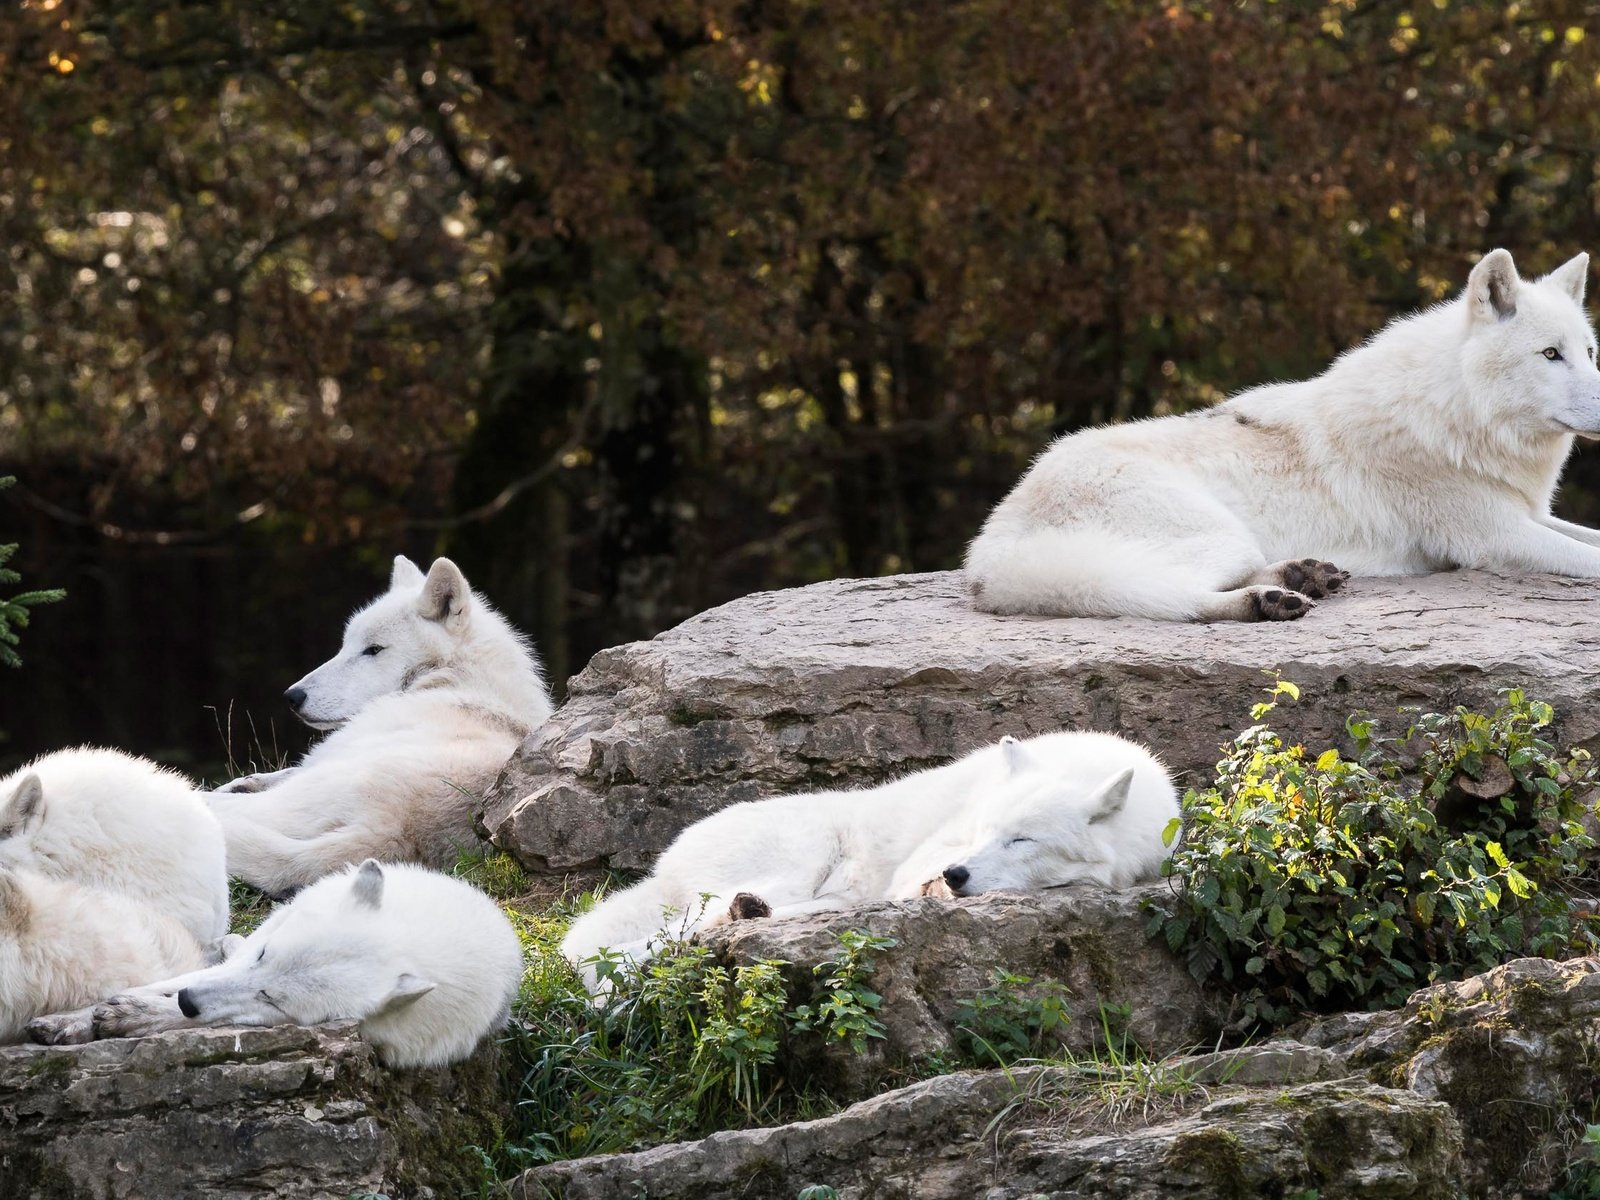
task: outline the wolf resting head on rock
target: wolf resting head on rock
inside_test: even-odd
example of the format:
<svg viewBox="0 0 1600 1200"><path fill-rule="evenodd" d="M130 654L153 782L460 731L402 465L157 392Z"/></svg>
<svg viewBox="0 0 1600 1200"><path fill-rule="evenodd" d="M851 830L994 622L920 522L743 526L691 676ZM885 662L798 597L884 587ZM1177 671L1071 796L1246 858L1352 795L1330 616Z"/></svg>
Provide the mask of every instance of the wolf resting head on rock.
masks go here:
<svg viewBox="0 0 1600 1200"><path fill-rule="evenodd" d="M574 923L561 947L595 989L598 985L595 960L604 950L635 961L649 956L656 934L683 936L738 916L768 913L777 918L922 895L930 879L956 895L1084 881L1115 887L1156 875L1169 850L1164 835L1179 812L1174 786L1160 762L1144 748L1109 734L1079 732L1042 735L1022 742L1010 737L949 764L870 789L783 796L733 805L687 828L662 855L649 878L607 899Z"/></svg>

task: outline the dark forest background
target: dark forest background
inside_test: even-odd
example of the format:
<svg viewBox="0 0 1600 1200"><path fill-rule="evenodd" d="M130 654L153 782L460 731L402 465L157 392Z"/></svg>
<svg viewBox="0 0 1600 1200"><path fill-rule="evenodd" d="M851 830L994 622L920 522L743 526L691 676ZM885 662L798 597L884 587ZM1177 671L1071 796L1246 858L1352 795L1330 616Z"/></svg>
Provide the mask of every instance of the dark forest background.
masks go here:
<svg viewBox="0 0 1600 1200"><path fill-rule="evenodd" d="M0 497L0 542L19 541L25 581L69 589L26 633L23 669L0 675L0 761L91 739L216 773L225 757L304 744L276 697L333 649L347 611L382 587L391 554L447 554L537 642L559 686L598 647L645 636L743 592L827 578L952 567L985 512L1053 434L1095 422L1179 411L1268 379L1308 375L1388 318L1454 292L1481 251L1505 244L1531 274L1600 244L1600 26L1597 5L1340 0L1332 3L814 0L219 0L25 0L0 16L0 471L20 480ZM1581 455L1561 501L1568 516L1595 520L1600 477Z"/></svg>

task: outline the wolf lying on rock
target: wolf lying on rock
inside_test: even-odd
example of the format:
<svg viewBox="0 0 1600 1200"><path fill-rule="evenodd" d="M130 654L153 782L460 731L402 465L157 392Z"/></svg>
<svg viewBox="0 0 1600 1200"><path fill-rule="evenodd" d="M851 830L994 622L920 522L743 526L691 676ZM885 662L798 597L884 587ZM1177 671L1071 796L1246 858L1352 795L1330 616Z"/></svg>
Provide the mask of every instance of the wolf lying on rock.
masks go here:
<svg viewBox="0 0 1600 1200"><path fill-rule="evenodd" d="M572 924L561 951L582 970L592 991L600 985L594 960L605 950L636 961L649 956L655 934L683 935L738 917L785 916L836 909L873 900L917 897L936 878L955 896L1001 889L1055 886L1081 880L1118 888L1155 875L1169 851L1164 835L1179 813L1175 789L1163 765L1144 748L1109 734L1069 731L1021 741L1010 737L943 767L927 770L869 790L783 796L733 805L691 826L662 854L649 878L607 899Z"/></svg>
<svg viewBox="0 0 1600 1200"><path fill-rule="evenodd" d="M284 894L364 857L444 865L478 842L473 823L475 801L524 737L551 714L552 707L537 658L528 643L480 596L450 559L436 559L427 575L405 557L395 558L389 591L350 617L339 653L291 687L285 695L298 716L315 729L333 731L293 768L236 779L210 795L211 806L227 834L228 872L269 893Z"/></svg>
<svg viewBox="0 0 1600 1200"><path fill-rule="evenodd" d="M1497 248L1475 265L1462 296L1392 324L1313 380L1260 386L1201 412L1075 432L1055 442L992 513L967 552L966 572L975 607L993 613L1215 621L1296 620L1355 575L1409 575L1464 567L1600 578L1600 532L1558 519L1550 513L1553 490L1576 437L1600 438L1600 372L1596 368L1596 338L1582 307L1589 256L1580 254L1540 281L1522 281L1508 252Z"/></svg>
<svg viewBox="0 0 1600 1200"><path fill-rule="evenodd" d="M444 1066L467 1058L483 1038L506 1023L523 974L522 947L506 916L492 900L465 882L408 863L384 866L370 860L317 882L274 911L251 935L234 941L223 963L125 991L90 1009L38 1018L28 1029L35 1040L53 1043L83 1042L96 1037L134 1036L199 1025L271 1026L354 1019L389 1067Z"/></svg>

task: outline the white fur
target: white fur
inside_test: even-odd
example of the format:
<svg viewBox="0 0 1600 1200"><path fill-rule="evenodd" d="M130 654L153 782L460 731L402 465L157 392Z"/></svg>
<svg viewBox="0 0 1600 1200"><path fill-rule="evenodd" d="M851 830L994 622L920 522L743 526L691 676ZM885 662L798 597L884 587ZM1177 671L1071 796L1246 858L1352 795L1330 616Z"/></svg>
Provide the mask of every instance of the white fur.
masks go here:
<svg viewBox="0 0 1600 1200"><path fill-rule="evenodd" d="M746 891L768 902L773 918L841 908L867 901L913 897L942 875L959 896L1005 888L1039 888L1084 880L1115 888L1155 875L1169 852L1162 835L1179 810L1174 788L1163 766L1148 751L1111 734L1077 732L1043 735L1021 743L1009 738L952 763L867 790L783 796L731 805L686 829L661 856L649 878L607 899L573 923L561 949L596 984L590 960L604 949L635 959L647 956L652 935L663 930L682 935L725 921L732 897Z"/></svg>
<svg viewBox="0 0 1600 1200"><path fill-rule="evenodd" d="M0 868L25 868L56 878L127 895L179 920L200 944L209 944L227 932L228 895L223 834L200 794L184 778L153 763L114 750L81 748L48 754L0 781Z"/></svg>
<svg viewBox="0 0 1600 1200"><path fill-rule="evenodd" d="M297 712L312 726L332 732L291 769L239 779L211 794L211 806L225 828L230 873L275 894L308 884L339 867L369 857L385 861L451 862L459 849L478 846L472 818L482 794L523 738L550 715L551 704L537 658L524 639L475 592L452 561L438 558L426 576L404 557L396 558L389 591L350 617L339 653L289 689L305 695Z"/></svg>
<svg viewBox="0 0 1600 1200"><path fill-rule="evenodd" d="M199 1025L265 1026L355 1020L388 1066L400 1067L442 1066L467 1058L483 1038L506 1023L523 974L521 945L505 914L484 894L465 882L422 867L369 861L318 881L275 910L260 927L237 944L223 963L116 995L94 1011L95 1036L129 1036Z"/></svg>
<svg viewBox="0 0 1600 1200"><path fill-rule="evenodd" d="M122 893L105 891L25 869L0 866L0 1044L17 1040L33 1018L92 1005L122 988L199 967L204 960L200 945L180 921Z"/></svg>
<svg viewBox="0 0 1600 1200"><path fill-rule="evenodd" d="M1600 437L1600 375L1595 366L1595 336L1582 306L1588 259L1582 253L1542 280L1521 281L1507 251L1495 249L1476 265L1461 296L1389 326L1314 379L1251 389L1205 412L1083 431L1056 441L992 513L967 554L966 569L977 607L997 613L1148 617L1173 620L1256 619L1264 592L1285 585L1288 559L1326 559L1358 575L1399 575L1462 567L1600 577L1600 533L1551 516L1551 497L1575 436Z"/></svg>

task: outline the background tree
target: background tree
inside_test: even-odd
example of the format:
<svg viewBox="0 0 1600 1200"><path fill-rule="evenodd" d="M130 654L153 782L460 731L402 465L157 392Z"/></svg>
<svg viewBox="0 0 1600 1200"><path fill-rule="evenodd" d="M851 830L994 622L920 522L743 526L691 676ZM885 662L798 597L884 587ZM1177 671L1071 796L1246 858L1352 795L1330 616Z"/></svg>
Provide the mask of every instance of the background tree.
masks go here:
<svg viewBox="0 0 1600 1200"><path fill-rule="evenodd" d="M1600 62L1585 6L1337 0L1312 5L864 0L791 3L345 0L339 3L31 0L0 19L0 271L15 317L0 326L0 466L22 478L0 515L27 530L28 566L69 584L74 598L37 625L19 751L94 737L205 762L221 755L207 703L264 732L278 689L328 652L344 612L378 585L388 554L448 552L540 645L559 680L600 646L652 632L741 592L835 576L951 567L985 512L1051 435L1092 422L1179 411L1260 381L1309 374L1393 314L1448 295L1481 251L1504 242L1534 271L1595 245ZM1578 519L1595 517L1594 478L1582 459L1562 502Z"/></svg>

